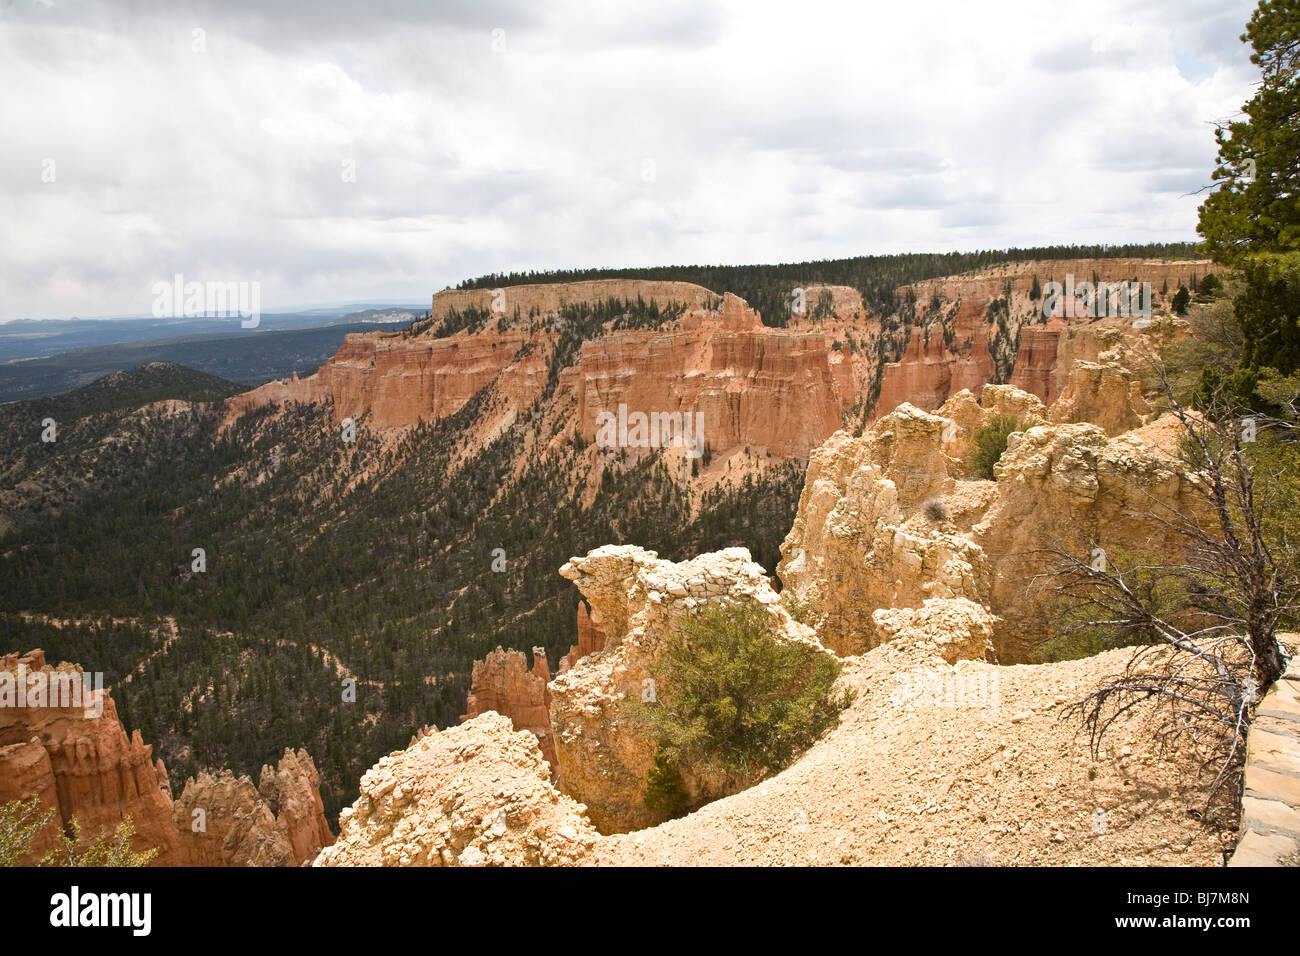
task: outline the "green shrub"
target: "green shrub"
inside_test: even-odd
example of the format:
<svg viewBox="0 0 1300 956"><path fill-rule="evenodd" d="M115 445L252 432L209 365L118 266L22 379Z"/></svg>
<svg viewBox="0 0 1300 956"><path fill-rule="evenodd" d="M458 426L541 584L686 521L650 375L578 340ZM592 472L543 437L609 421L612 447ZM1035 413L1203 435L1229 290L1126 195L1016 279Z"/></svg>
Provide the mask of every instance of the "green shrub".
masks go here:
<svg viewBox="0 0 1300 956"><path fill-rule="evenodd" d="M148 865L157 854L156 848L139 853L133 849L134 823L130 817L125 818L111 835L104 831L86 847L80 849L81 835L79 822L74 816L67 831L60 831L59 845L40 859L39 866L98 867L131 867ZM39 810L39 796L21 800L12 800L0 806L0 867L14 867L22 865L38 832L50 822L54 814L54 809Z"/></svg>
<svg viewBox="0 0 1300 956"><path fill-rule="evenodd" d="M1012 433L1026 430L1031 424L1006 415L994 415L988 423L976 430L969 460L969 473L972 477L990 480L995 480L994 467L1006 450L1009 437Z"/></svg>
<svg viewBox="0 0 1300 956"><path fill-rule="evenodd" d="M40 812L38 797L34 796L26 800L12 800L0 806L0 867L14 867L20 865L37 833L48 823L54 812L52 808Z"/></svg>
<svg viewBox="0 0 1300 956"><path fill-rule="evenodd" d="M689 800L678 765L666 755L663 749L657 749L652 767L647 776L647 788L644 798L644 804L650 810L665 819L673 819L684 815L689 810Z"/></svg>
<svg viewBox="0 0 1300 956"><path fill-rule="evenodd" d="M644 721L659 750L648 779L647 806L665 813L679 813L687 809L680 771L687 766L717 768L736 776L754 776L779 771L837 722L839 713L849 702L847 695L833 695L832 689L842 667L832 656L811 650L807 645L777 639L768 610L754 602L736 606L710 605L698 611L681 630L668 639L652 670L658 700L629 704L637 718Z"/></svg>

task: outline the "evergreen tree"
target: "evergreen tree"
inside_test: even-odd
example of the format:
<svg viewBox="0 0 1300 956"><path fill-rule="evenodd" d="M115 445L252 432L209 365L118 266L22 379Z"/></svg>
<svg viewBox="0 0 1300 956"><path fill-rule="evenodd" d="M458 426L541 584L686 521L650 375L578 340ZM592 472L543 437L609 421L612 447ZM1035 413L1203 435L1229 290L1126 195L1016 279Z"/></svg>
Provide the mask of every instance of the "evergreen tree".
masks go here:
<svg viewBox="0 0 1300 956"><path fill-rule="evenodd" d="M1300 85L1296 82L1300 61L1300 0L1261 0L1241 39L1252 47L1251 62L1261 69L1262 81L1255 95L1242 107L1247 119L1222 125L1216 132L1219 159L1212 178L1222 185L1201 205L1198 229L1205 239L1204 247L1215 260L1240 270L1244 283L1234 307L1246 341L1241 366L1275 367L1288 375L1300 366L1300 181Z"/></svg>

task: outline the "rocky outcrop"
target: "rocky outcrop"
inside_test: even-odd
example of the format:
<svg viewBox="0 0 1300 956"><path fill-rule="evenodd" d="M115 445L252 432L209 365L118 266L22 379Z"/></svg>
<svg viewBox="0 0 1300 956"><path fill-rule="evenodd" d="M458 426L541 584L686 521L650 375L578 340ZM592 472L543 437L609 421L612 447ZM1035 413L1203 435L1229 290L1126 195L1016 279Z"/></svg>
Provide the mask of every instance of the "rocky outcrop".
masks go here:
<svg viewBox="0 0 1300 956"><path fill-rule="evenodd" d="M1032 646L1047 634L1048 612L1030 590L1031 578L1046 567L1043 549L1058 547L1086 559L1097 550L1174 555L1184 543L1152 514L1167 507L1205 519L1203 500L1180 465L1131 434L1113 438L1093 424L1045 424L1012 435L992 482L966 480L962 455L969 449L969 435L998 408L1027 415L1038 408L1029 397L1001 391L990 394L990 407L975 411L971 395L958 395L933 416L904 403L859 439L839 432L812 455L795 522L784 543L778 572L791 600L809 609L822 643L841 654L857 654L888 639L873 614L879 609L918 608L928 598L963 598L985 606L996 616L993 644L1003 664L1025 660Z"/></svg>
<svg viewBox="0 0 1300 956"><path fill-rule="evenodd" d="M839 431L812 455L794 524L784 543L778 572L789 600L806 609L822 643L840 655L859 654L882 641L872 614L880 608L918 607L926 598L963 598L982 603L989 590L987 559L977 545L954 528L925 519L922 507L926 501L952 499L963 469L962 461L945 454L943 437L950 420L921 411L905 403L858 439Z"/></svg>
<svg viewBox="0 0 1300 956"><path fill-rule="evenodd" d="M1102 428L1109 436L1115 436L1140 426L1150 407L1142 393L1142 387L1129 370L1116 362L1098 363L1077 360L1073 364L1063 391L1051 407L1048 415L1052 421L1066 423L1088 422Z"/></svg>
<svg viewBox="0 0 1300 956"><path fill-rule="evenodd" d="M610 545L570 560L559 572L574 582L590 604L592 620L606 633L605 649L583 658L551 684L551 715L562 789L586 805L592 822L603 832L631 830L656 822L643 800L656 746L624 705L626 701L665 701L672 690L655 685L655 667L663 642L698 608L710 603L752 602L766 608L781 639L800 642L812 653L825 653L808 628L796 622L781 604L762 567L753 562L745 548L730 548L677 564L659 559L654 552L635 547ZM704 768L682 767L686 792L692 803L701 803L747 786L752 780L736 780Z"/></svg>
<svg viewBox="0 0 1300 956"><path fill-rule="evenodd" d="M611 299L632 301L639 296L647 302L652 300L664 306L674 303L693 309L711 308L718 298L717 294L701 286L685 282L630 279L602 279L576 282L526 284L509 286L500 290L486 289L445 290L432 295L431 314L436 322L454 311L463 312L473 309L513 318L517 309L521 316L553 314L565 305L583 302L601 302Z"/></svg>
<svg viewBox="0 0 1300 956"><path fill-rule="evenodd" d="M111 834L128 815L135 825L134 847L139 852L157 848L156 865L169 865L177 863L177 843L165 773L160 774L148 746L137 731L128 736L119 719L111 696L104 690L90 690L73 706L16 706L16 699L0 704L0 801L39 795L42 807L56 809L55 824L63 827L75 817L87 842L106 832ZM71 665L47 666L43 652L0 657L0 686L15 687L20 676L42 675L38 680L70 679L81 685L82 671ZM55 833L41 833L32 846L31 863L54 845Z"/></svg>
<svg viewBox="0 0 1300 956"><path fill-rule="evenodd" d="M319 851L333 842L319 794L319 775L312 760L305 750L286 750L277 767L263 766L257 788L247 776L236 777L227 769L218 774L204 773L187 781L183 793L174 806L173 815L179 835L181 864L200 866L296 866L315 858Z"/></svg>
<svg viewBox="0 0 1300 956"><path fill-rule="evenodd" d="M526 656L520 651L506 651L498 647L482 660L475 662L472 670L471 685L462 722L491 711L510 718L515 729L532 732L538 739L544 756L551 768L558 767L549 715L549 689L550 674L544 647L533 648L534 665L529 669Z"/></svg>
<svg viewBox="0 0 1300 956"><path fill-rule="evenodd" d="M920 608L879 609L872 614L875 627L882 640L898 647L917 647L949 664L962 660L980 660L993 652L992 639L995 620L985 607L963 598L949 599L932 599L924 600Z"/></svg>
<svg viewBox="0 0 1300 956"><path fill-rule="evenodd" d="M562 865L580 862L598 837L579 805L551 785L548 768L533 734L515 730L507 717L487 712L463 724L423 736L406 749L383 758L361 778L359 799L340 814L340 839L316 858L315 866L417 866Z"/></svg>
<svg viewBox="0 0 1300 956"><path fill-rule="evenodd" d="M577 641L560 662L558 673L563 674L585 656L603 649L607 641L604 632L591 621L588 607L585 602L579 600L577 612Z"/></svg>
<svg viewBox="0 0 1300 956"><path fill-rule="evenodd" d="M1300 655L1292 659L1286 672L1265 695L1258 706L1248 734L1239 842L1228 866L1300 866Z"/></svg>

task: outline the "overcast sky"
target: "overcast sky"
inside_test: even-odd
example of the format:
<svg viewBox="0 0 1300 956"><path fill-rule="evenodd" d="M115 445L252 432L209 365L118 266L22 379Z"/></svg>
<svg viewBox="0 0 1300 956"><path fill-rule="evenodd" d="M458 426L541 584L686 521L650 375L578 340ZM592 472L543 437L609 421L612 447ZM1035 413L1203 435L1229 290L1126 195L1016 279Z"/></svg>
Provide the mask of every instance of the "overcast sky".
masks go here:
<svg viewBox="0 0 1300 956"><path fill-rule="evenodd" d="M481 272L556 267L789 261L863 254L1073 243L1194 240L1198 199L1184 195L1208 183L1214 157L1213 122L1236 114L1258 77L1239 38L1255 4L1246 0L950 2L763 3L749 0L399 2L395 0L100 2L0 0L0 319L149 313L154 283L180 273L188 280L260 282L262 310L317 303L426 298L432 292Z"/></svg>

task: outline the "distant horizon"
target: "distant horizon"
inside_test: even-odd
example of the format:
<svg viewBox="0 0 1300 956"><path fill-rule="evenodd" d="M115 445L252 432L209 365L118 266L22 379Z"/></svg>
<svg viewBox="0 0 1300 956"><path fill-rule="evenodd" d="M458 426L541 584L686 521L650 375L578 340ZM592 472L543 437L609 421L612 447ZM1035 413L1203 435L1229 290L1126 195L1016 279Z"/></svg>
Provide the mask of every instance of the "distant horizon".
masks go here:
<svg viewBox="0 0 1300 956"><path fill-rule="evenodd" d="M154 316L150 314L124 314L51 316L28 316L0 319L0 326L21 322L109 321L153 320L178 324L201 319L218 319L228 317L218 315ZM304 314L316 311L333 311L354 309L397 308L424 308L425 302L413 300L400 299L396 300L368 300L357 302L319 303L308 305L268 308L263 310L263 316Z"/></svg>
<svg viewBox="0 0 1300 956"><path fill-rule="evenodd" d="M318 311L358 308L423 308L429 297L443 291L456 290L460 284L487 276L512 272L532 272L542 275L558 272L595 270L612 271L636 271L645 269L778 266L803 263L834 262L857 257L878 257L920 255L970 254L1032 248L1031 246L1014 243L1009 245L995 246L976 244L964 249L957 248L884 252L867 252L841 256L830 256L811 259L780 259L763 262L705 262L615 266L607 265L577 266L557 266L517 270L494 270L480 271L434 289L422 299L373 299L319 302L314 304L267 307L262 310L264 316L299 314ZM223 318L215 315L161 317L142 313L124 314L28 316L13 318L0 318L0 325L22 322L63 321L170 320L178 323L203 318ZM1172 245L1200 243L1199 237L1183 239L1131 240L1095 243L1109 247L1120 247L1132 244L1155 243ZM1082 244L1077 242L1046 243L1047 248L1066 248Z"/></svg>

